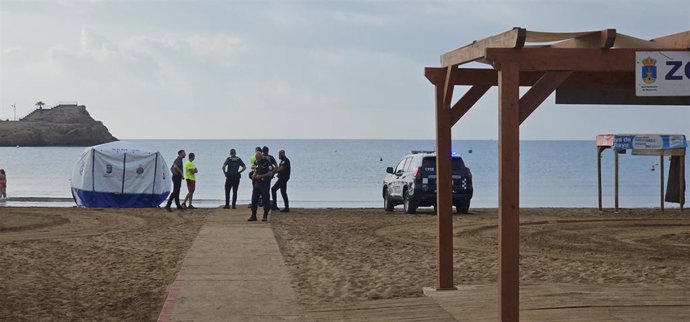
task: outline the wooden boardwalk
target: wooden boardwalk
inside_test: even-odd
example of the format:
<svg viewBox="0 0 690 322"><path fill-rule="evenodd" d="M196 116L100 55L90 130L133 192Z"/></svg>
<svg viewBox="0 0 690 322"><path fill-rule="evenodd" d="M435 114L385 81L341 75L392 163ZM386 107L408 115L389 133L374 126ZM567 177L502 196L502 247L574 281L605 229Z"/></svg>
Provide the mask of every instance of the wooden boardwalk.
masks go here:
<svg viewBox="0 0 690 322"><path fill-rule="evenodd" d="M334 305L312 306L306 308L306 316L309 320L316 321L457 321L454 317L443 309L433 298L427 297L416 298L366 301L340 305Z"/></svg>
<svg viewBox="0 0 690 322"><path fill-rule="evenodd" d="M617 321L690 321L690 287L655 285L597 285L546 284L542 285L522 285L520 295L520 321ZM304 308L305 320L318 321L498 321L497 294L496 285L459 286L457 291L445 291L439 292L425 290L426 297L399 299L366 301L346 304L310 306Z"/></svg>
<svg viewBox="0 0 690 322"><path fill-rule="evenodd" d="M655 285L584 285L562 284L545 284L541 285L520 285L520 321L690 321L690 287ZM426 292L442 307L459 321L498 321L497 294L497 285L477 285L473 286L460 286L457 291L443 292Z"/></svg>

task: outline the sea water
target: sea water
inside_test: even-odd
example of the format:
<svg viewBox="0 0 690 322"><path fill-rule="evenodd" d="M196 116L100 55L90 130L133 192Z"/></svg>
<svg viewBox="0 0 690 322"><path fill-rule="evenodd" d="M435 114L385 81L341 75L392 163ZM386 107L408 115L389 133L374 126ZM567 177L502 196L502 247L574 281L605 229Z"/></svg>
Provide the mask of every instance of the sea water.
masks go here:
<svg viewBox="0 0 690 322"><path fill-rule="evenodd" d="M137 144L161 151L169 167L180 149L195 153L198 170L195 206L215 207L224 203L224 178L222 165L231 148L235 148L239 156L247 163L256 146L268 146L273 156L277 158L279 149L284 149L291 161L292 171L288 186L288 193L292 207L382 207L382 182L388 166L394 167L402 156L413 150L434 150L434 140L131 140ZM525 207L597 207L597 171L595 141L520 141L520 206ZM73 166L84 150L84 147L0 147L0 168L6 169L8 180L8 198L29 197L47 199L63 198L61 202L13 202L11 198L5 205L45 205L72 206L70 187L70 179ZM472 141L453 141L453 151L461 156L473 173L474 193L471 207L496 207L498 198L498 176L497 141L476 140ZM659 157L634 156L628 155L620 156L620 207L658 207L660 190ZM613 207L614 178L613 153L609 149L602 154L603 198L604 207ZM238 203L249 203L251 186L245 171L239 187ZM181 197L186 194L186 186L183 182ZM666 157L665 168L667 178L669 161ZM278 193L279 207L283 203ZM678 204L666 204L668 208Z"/></svg>

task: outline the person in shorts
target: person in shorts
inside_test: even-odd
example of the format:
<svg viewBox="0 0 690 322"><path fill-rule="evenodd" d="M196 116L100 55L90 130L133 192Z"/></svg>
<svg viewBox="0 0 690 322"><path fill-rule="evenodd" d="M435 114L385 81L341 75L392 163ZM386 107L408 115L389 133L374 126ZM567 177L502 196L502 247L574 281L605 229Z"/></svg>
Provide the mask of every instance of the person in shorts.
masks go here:
<svg viewBox="0 0 690 322"><path fill-rule="evenodd" d="M181 206L191 209L196 209L192 204L193 195L195 191L196 181L195 175L199 172L196 166L193 161L195 160L195 153L190 153L187 161L185 161L184 166L185 175L188 191L188 192ZM189 201L189 206L186 205L187 201Z"/></svg>

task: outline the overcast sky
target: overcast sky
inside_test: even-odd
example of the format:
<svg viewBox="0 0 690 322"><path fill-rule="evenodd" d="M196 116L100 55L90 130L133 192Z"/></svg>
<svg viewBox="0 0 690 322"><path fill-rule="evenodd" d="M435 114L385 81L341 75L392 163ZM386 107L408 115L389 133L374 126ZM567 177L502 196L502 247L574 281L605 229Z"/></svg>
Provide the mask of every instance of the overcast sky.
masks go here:
<svg viewBox="0 0 690 322"><path fill-rule="evenodd" d="M441 53L518 26L537 31L580 31L616 28L618 32L649 39L690 29L690 3L686 1L584 1L132 1L0 1L0 119L12 118L12 104L16 104L18 117L28 114L40 99L50 107L62 101L79 101L118 138L178 139L183 138L214 139L344 138L365 139L434 139L434 89L423 76L424 66L438 66ZM690 134L690 107L652 107L555 105L552 96L521 127L521 139L594 139L595 134L616 132L679 133ZM497 96L494 88L454 127L454 139L495 139L497 135Z"/></svg>

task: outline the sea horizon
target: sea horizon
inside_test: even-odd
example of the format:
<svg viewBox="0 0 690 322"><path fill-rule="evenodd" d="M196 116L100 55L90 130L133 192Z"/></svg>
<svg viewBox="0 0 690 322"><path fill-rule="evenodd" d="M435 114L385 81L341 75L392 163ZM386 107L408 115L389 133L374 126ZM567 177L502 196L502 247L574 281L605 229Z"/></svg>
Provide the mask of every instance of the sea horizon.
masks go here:
<svg viewBox="0 0 690 322"><path fill-rule="evenodd" d="M237 149L238 155L247 162L255 146L270 146L272 155L277 156L277 151L284 148L293 165L293 173L288 184L288 194L293 208L375 208L383 206L381 191L386 167L394 167L402 156L413 150L435 150L435 140L428 139L178 139L122 139L119 141L131 141L160 151L169 167L179 148L197 154L196 164L200 170L195 198L201 207L216 207L224 203L222 164L231 148ZM520 189L520 207L592 208L597 206L596 148L593 140L521 140ZM74 164L86 147L0 147L0 168L5 168L8 174L8 199L4 206L41 205L45 202L19 201L34 198L59 201L44 203L49 206L72 206L69 180ZM496 140L453 140L453 151L462 156L473 174L475 191L471 207L482 208L496 208L498 199L498 165ZM659 208L659 172L651 169L658 165L659 158L623 155L620 159L620 206L624 208ZM610 151L602 154L603 200L605 208L613 207L613 159ZM237 203L245 204L249 202L250 192L249 180L245 177L241 181ZM667 208L678 208L678 204L665 203ZM183 184L182 194L186 194L186 188Z"/></svg>

